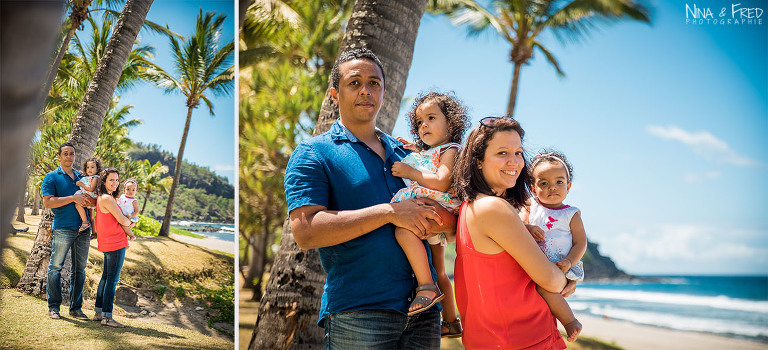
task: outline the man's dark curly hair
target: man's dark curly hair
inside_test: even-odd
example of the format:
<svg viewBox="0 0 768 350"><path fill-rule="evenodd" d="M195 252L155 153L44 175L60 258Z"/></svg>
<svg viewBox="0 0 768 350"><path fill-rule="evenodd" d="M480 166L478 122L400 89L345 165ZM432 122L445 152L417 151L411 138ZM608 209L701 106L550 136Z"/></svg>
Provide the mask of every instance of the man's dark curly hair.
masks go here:
<svg viewBox="0 0 768 350"><path fill-rule="evenodd" d="M331 72L331 87L338 90L339 86L340 76L339 66L346 62L357 59L366 59L372 61L378 66L382 73L382 85L384 85L385 75L382 63L379 59L370 49L364 47L362 48L356 48L344 52L339 56L335 62Z"/></svg>
<svg viewBox="0 0 768 350"><path fill-rule="evenodd" d="M417 124L416 113L418 107L427 102L434 101L446 118L448 126L449 142L461 143L464 133L470 126L469 117L467 114L467 109L455 95L453 92L443 93L432 91L420 93L416 98L410 110L407 114L411 133L414 138L415 142L422 150L431 148L421 140L419 136L419 125Z"/></svg>

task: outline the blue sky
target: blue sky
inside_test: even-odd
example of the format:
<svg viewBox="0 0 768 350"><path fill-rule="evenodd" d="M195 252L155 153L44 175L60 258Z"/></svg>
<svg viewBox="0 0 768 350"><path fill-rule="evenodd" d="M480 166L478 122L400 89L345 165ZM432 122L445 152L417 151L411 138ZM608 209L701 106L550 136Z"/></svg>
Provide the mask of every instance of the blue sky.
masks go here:
<svg viewBox="0 0 768 350"><path fill-rule="evenodd" d="M566 203L580 207L589 239L629 274L768 274L768 205L763 197L768 193L768 19L766 1L738 1L711 0L695 2L699 9L709 8L717 20L725 7L725 18L731 18L731 5L762 9L762 25L686 24L686 2L655 2L653 25L624 22L595 31L584 42L563 44L548 36L542 40L558 59L566 77L561 79L540 52L535 53L531 64L523 67L515 115L526 130L525 146L533 153L544 147L562 150L574 165L574 183ZM474 38L467 37L465 29L453 27L447 18L424 15L421 25L404 96L411 97L426 89L453 90L469 107L474 127L481 117L505 113L512 74L508 44L493 33ZM410 138L402 110L392 134Z"/></svg>
<svg viewBox="0 0 768 350"><path fill-rule="evenodd" d="M235 100L234 93L229 96L216 96L208 92L207 96L213 99L215 117L211 116L206 106L201 102L201 106L194 110L183 158L187 161L210 169L219 175L228 177L230 184L235 184ZM143 120L143 124L131 129L129 136L133 141L157 144L174 155L178 154L187 111L183 94L166 94L152 83L142 83L135 88L122 95L121 105L130 104L134 105L130 116ZM162 25L167 25L175 32L186 37L194 32L196 17L201 7L205 11L227 14L221 35L223 44L234 39L235 14L233 1L206 0L202 1L158 0L153 3L146 19ZM167 71L175 75L169 41L166 37L142 30L139 34L139 41L143 44L152 44L155 48L155 63Z"/></svg>

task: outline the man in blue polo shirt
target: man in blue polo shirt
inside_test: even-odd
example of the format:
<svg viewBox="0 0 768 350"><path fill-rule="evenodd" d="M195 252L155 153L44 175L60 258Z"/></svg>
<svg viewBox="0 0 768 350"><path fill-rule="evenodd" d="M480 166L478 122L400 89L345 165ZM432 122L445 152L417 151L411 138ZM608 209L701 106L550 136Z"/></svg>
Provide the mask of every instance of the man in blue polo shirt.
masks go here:
<svg viewBox="0 0 768 350"><path fill-rule="evenodd" d="M360 349L364 348L389 349L435 349L440 345L439 308L435 307L411 317L407 317L408 301L417 283L407 259L394 237L394 226L404 227L424 238L439 232L455 232L455 217L435 202L424 199L414 199L398 203L389 203L394 194L404 186L402 179L391 175L392 164L408 154L400 142L378 130L375 125L384 92L384 74L380 60L368 49L355 49L341 54L332 70L330 94L339 109L340 117L327 132L302 142L291 155L284 180L292 231L298 245L303 249L318 248L322 266L327 273L318 324L325 327L324 343L332 349Z"/></svg>
<svg viewBox="0 0 768 350"><path fill-rule="evenodd" d="M60 277L61 270L67 253L71 249L72 271L70 281L70 296L69 315L78 319L86 320L90 319L82 311L83 298L82 294L85 278L85 271L90 243L90 234L89 229L81 233L78 230L82 222L74 204L76 202L84 206L94 205L93 200L82 194L74 194L79 188L75 183L83 176L72 167L75 156L74 146L68 141L59 147L58 154L60 165L57 169L46 174L42 184L43 206L52 210L54 217L52 228L51 254L47 272L47 284L46 291L50 318L60 319L60 307L62 300Z"/></svg>

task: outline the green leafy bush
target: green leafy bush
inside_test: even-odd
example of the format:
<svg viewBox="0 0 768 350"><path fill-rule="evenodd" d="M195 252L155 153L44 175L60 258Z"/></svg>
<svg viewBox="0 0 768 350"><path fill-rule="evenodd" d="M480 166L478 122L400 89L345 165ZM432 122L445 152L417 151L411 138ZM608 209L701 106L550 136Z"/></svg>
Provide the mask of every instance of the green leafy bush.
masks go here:
<svg viewBox="0 0 768 350"><path fill-rule="evenodd" d="M139 220L136 225L132 228L134 234L138 236L157 236L160 230L161 226L160 222L150 218L140 215Z"/></svg>
<svg viewBox="0 0 768 350"><path fill-rule="evenodd" d="M225 283L220 290L209 290L205 291L205 299L210 302L210 307L219 310L219 316L209 319L209 326L216 322L222 322L232 324L234 324L234 287L232 283Z"/></svg>

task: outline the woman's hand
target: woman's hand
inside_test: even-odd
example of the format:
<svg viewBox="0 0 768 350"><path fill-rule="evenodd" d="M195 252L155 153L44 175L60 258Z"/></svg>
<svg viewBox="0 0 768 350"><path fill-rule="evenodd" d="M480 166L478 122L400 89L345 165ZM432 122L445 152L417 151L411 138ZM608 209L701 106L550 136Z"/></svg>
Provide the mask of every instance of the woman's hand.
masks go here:
<svg viewBox="0 0 768 350"><path fill-rule="evenodd" d="M411 177L412 172L416 171L415 169L408 165L402 162L395 162L392 167L392 174L395 176L403 178L413 179L412 175Z"/></svg>

